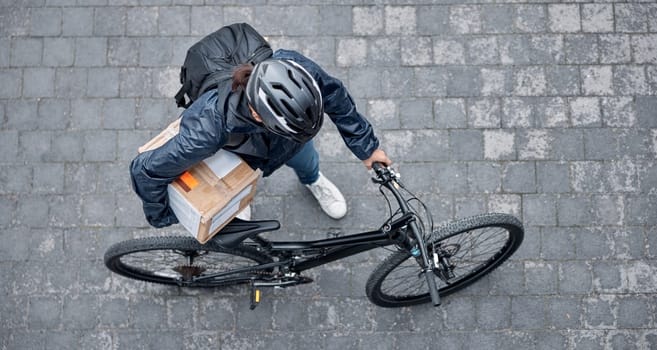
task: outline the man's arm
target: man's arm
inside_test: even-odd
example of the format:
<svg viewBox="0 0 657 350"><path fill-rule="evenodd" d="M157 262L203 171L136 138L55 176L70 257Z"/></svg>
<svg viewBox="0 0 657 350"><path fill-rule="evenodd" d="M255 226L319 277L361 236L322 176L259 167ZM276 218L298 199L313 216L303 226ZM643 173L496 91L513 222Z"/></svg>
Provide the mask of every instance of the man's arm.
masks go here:
<svg viewBox="0 0 657 350"><path fill-rule="evenodd" d="M364 161L370 158L379 146L379 142L369 121L358 112L354 102L347 89L340 80L331 76L313 61L295 51L287 50L278 50L274 55L275 58L292 60L304 67L313 77L318 83L323 99L324 111L336 125L345 143L355 156Z"/></svg>
<svg viewBox="0 0 657 350"><path fill-rule="evenodd" d="M133 189L142 200L144 212L149 224L155 227L164 227L178 222L168 203L167 186L177 178L185 171L200 161L212 155L222 147L227 137L222 127L223 121L215 114L216 92L213 98L200 99L183 113L179 133L162 146L156 149L139 154L132 162L130 166L130 171Z"/></svg>

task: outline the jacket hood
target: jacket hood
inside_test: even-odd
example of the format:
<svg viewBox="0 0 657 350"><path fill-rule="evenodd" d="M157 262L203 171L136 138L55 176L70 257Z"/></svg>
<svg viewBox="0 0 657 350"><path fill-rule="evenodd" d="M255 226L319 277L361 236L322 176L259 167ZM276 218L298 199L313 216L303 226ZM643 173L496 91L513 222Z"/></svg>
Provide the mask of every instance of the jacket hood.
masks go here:
<svg viewBox="0 0 657 350"><path fill-rule="evenodd" d="M265 131L264 126L254 120L248 107L248 103L245 92L241 89L236 91L232 91L223 91L227 95L226 99L218 98L216 103L221 103L221 101L226 101L223 109L226 120L226 126L229 132L238 133L260 133ZM221 91L218 92L221 96Z"/></svg>

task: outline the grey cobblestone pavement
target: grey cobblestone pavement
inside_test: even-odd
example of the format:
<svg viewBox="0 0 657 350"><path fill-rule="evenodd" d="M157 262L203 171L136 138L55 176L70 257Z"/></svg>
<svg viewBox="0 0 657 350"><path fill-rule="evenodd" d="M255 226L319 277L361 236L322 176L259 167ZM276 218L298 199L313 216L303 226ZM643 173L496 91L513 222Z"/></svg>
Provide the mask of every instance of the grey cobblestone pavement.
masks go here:
<svg viewBox="0 0 657 350"><path fill-rule="evenodd" d="M651 2L462 1L275 0L222 1L184 0L0 0L0 281L0 349L496 349L657 349L657 3ZM178 87L178 70L188 46L217 27L237 21L247 21L268 37L274 48L300 49L346 83L363 113L367 114L408 185L430 203L435 218L440 221L488 211L510 212L526 224L526 239L518 254L498 271L472 287L445 299L441 308L425 306L389 310L372 306L364 295L365 279L387 251L373 251L310 272L316 284L267 292L256 311L249 311L246 290L193 291L138 283L110 274L101 261L107 246L127 238L184 232L178 226L158 231L148 228L126 174L137 147L179 115L172 98ZM323 169L346 193L351 212L340 222L324 217L287 168L262 181L254 207L255 217L281 220L280 238L322 238L328 228L348 233L378 227L384 220L385 205L365 170L342 144L333 126L328 124L317 139Z"/></svg>

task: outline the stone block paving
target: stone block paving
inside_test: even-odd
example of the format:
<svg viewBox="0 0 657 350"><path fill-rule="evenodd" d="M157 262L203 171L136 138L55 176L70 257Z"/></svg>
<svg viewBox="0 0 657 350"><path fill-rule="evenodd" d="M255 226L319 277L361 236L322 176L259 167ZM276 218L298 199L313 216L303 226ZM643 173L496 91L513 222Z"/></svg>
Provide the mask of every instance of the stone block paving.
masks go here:
<svg viewBox="0 0 657 350"><path fill-rule="evenodd" d="M474 1L260 0L234 1L170 0L0 0L0 283L0 348L5 349L490 349L657 349L657 4L649 2L576 1ZM363 293L367 276L387 252L382 250L360 255L309 272L317 283L288 290L265 291L264 302L254 311L248 311L247 291L236 288L207 291L185 290L134 282L111 274L103 265L102 254L110 244L129 238L165 234L185 234L179 226L158 231L147 227L126 172L137 147L179 115L172 97L179 87L178 70L188 46L212 30L235 21L249 21L277 47L300 50L346 83L360 109L373 123L383 145L404 177L405 183L430 205L437 221L490 211L515 213L526 224L526 239L518 253L500 269L476 285L444 300L441 308L423 306L390 310L372 306ZM273 235L282 238L323 238L329 228L347 233L378 227L385 218L386 206L363 168L344 145L330 122L316 140L324 170L345 192L351 211L341 222L323 216L287 168L262 181L254 207L255 217L280 219L284 230Z"/></svg>

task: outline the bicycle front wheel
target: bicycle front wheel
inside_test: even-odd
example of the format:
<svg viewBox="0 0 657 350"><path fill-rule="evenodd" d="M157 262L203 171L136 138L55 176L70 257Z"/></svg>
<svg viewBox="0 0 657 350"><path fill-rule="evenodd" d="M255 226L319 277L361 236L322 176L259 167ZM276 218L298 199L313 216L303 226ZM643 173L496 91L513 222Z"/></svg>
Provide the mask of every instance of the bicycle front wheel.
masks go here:
<svg viewBox="0 0 657 350"><path fill-rule="evenodd" d="M258 265L272 262L271 258L259 252L252 247L242 246L232 249L228 249L220 246L211 241L203 245L191 237L150 237L119 242L110 247L106 252L104 257L105 265L112 271L120 275L130 278L149 282L190 287L218 287L250 282L257 275L271 271L271 269L259 269ZM220 277L208 279L198 279L210 275L219 275Z"/></svg>
<svg viewBox="0 0 657 350"><path fill-rule="evenodd" d="M523 239L524 234L522 225L515 217L505 214L483 214L450 223L436 230L426 242L430 254L436 253L444 259L441 268L433 269L437 277L437 287L441 296L449 295L470 285L490 272L501 264L517 250ZM400 307L425 303L431 301L426 280L416 259L408 251L399 251L390 256L377 267L368 280L366 287L367 296L374 304L384 307Z"/></svg>

